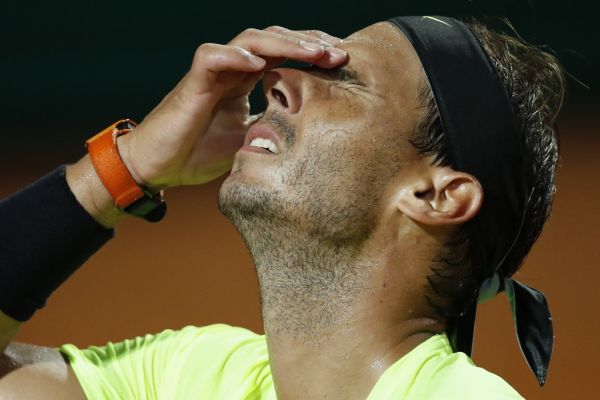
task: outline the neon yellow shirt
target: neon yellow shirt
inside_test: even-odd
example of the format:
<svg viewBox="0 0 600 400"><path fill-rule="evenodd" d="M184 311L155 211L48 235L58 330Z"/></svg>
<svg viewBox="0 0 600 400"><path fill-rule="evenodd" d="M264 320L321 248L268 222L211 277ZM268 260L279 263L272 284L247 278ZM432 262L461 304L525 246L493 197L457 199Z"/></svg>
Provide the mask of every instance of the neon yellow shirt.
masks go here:
<svg viewBox="0 0 600 400"><path fill-rule="evenodd" d="M148 335L119 343L81 350L72 345L61 346L60 351L66 355L88 399L206 399L217 400L250 399L275 400L276 395L270 370L265 337L242 328L219 324L200 328L190 326L178 331L167 330L155 335ZM418 346L387 369L380 378L370 393L368 400L391 399L458 399L462 400L479 399L493 400L500 399L523 399L520 395L501 378L478 367L463 353L452 353L447 337L442 334L434 336Z"/></svg>

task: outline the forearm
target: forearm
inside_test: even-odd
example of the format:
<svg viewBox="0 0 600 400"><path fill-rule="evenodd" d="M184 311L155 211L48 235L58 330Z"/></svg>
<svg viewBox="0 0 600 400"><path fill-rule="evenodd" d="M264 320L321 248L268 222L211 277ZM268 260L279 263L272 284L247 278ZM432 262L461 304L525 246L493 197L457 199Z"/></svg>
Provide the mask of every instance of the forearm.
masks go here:
<svg viewBox="0 0 600 400"><path fill-rule="evenodd" d="M102 183L96 172L88 154L76 163L68 166L66 170L66 180L69 187L74 196L82 207L100 224L106 228L112 228L126 215L115 206L114 201Z"/></svg>
<svg viewBox="0 0 600 400"><path fill-rule="evenodd" d="M6 223L4 231L0 230L0 240L4 248L0 258L0 397L44 397L81 399L86 398L73 372L55 349L20 344L12 342L20 327L32 312L31 304L43 305L43 300L92 254L112 236L112 227L124 217L123 213L115 207L114 202L98 177L88 155L63 170L59 169L12 196L0 202L0 220ZM14 237L18 238L19 244L14 248ZM13 243L4 240L12 236ZM38 252L43 257L31 257ZM29 385L34 379L35 385Z"/></svg>
<svg viewBox="0 0 600 400"><path fill-rule="evenodd" d="M3 315L0 321L0 345L5 346L15 334L19 325L18 321L27 321L37 309L43 307L50 294L95 252L113 236L113 231L105 227L117 222L119 216L108 218L115 210L97 214L103 216L95 220L85 208L84 201L80 202L70 187L77 187L81 197L90 196L93 179L84 167L87 162L83 159L73 166L71 185L67 184L64 168L59 168L31 185L0 202L0 220L3 226L0 230L0 241L2 248L0 255L0 309ZM100 197L94 195L92 203L101 204ZM87 175L86 178L74 179L78 174ZM97 222L105 221L104 227Z"/></svg>
<svg viewBox="0 0 600 400"><path fill-rule="evenodd" d="M106 228L110 228L116 225L123 217L123 213L114 207L114 203L98 177L88 156L87 155L76 163L68 166L66 169L66 179L68 186L78 203L100 224ZM0 353L7 347L19 329L21 322L9 316L0 310ZM45 207L50 213L54 207L59 207L62 205L40 204L40 207ZM35 226L31 227L31 231L43 231L48 228L42 225L37 227ZM38 249L21 249L21 253L26 253L34 252ZM13 267L16 269L20 265L14 264L1 266L6 269ZM20 210L23 214L32 214L31 210L27 210L25 207ZM8 279L5 275L4 279ZM20 259L25 262L23 258Z"/></svg>

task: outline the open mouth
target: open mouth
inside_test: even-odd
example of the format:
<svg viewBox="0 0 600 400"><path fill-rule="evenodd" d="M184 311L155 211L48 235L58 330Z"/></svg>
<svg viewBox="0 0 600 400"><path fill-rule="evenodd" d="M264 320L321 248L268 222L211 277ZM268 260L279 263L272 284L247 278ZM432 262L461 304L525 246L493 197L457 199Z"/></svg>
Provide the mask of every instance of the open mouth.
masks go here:
<svg viewBox="0 0 600 400"><path fill-rule="evenodd" d="M268 154L279 154L282 150L280 147L280 141L275 131L268 126L259 122L251 126L247 133L244 146L242 149L247 151Z"/></svg>
<svg viewBox="0 0 600 400"><path fill-rule="evenodd" d="M271 153L278 154L279 150L277 146L274 142L269 139L263 138L253 138L250 143L249 146L263 149L268 151Z"/></svg>

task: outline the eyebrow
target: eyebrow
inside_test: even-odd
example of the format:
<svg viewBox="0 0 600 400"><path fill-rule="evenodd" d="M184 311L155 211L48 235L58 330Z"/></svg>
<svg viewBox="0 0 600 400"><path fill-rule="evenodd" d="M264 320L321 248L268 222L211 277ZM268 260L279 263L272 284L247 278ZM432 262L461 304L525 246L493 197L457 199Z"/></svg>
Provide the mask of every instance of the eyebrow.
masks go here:
<svg viewBox="0 0 600 400"><path fill-rule="evenodd" d="M314 65L310 65L309 67L303 69L310 71L315 71L326 75L336 81L343 82L352 82L357 83L363 86L366 86L360 74L355 70L348 66L342 66L334 68L325 68Z"/></svg>

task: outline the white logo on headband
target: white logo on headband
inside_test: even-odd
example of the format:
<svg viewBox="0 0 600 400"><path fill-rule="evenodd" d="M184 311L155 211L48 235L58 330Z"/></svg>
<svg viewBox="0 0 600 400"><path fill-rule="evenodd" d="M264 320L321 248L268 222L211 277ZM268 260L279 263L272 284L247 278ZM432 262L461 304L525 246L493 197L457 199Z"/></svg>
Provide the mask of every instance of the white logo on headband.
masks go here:
<svg viewBox="0 0 600 400"><path fill-rule="evenodd" d="M422 19L429 19L443 24L449 27L453 27L451 25L444 21L434 17L430 16L423 16Z"/></svg>

